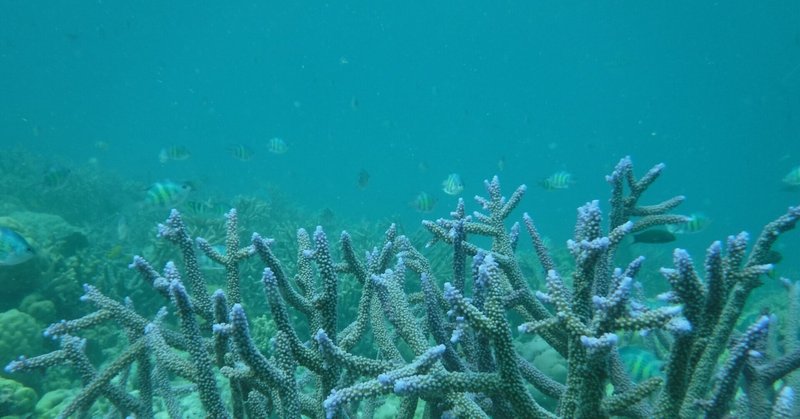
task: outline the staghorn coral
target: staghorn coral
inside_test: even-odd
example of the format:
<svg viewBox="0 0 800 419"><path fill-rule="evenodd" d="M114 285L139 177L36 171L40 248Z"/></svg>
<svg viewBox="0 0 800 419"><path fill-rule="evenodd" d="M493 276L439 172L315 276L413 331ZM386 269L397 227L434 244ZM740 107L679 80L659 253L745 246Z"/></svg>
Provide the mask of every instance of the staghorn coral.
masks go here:
<svg viewBox="0 0 800 419"><path fill-rule="evenodd" d="M545 277L547 290L532 290L515 253L523 225L505 226L527 190L523 185L505 199L497 178L486 182L488 197L476 197L483 210L468 216L462 200L448 218L423 223L433 237L429 245L451 248L451 270L443 276L440 269L392 225L386 232L383 241L370 249L357 249L348 232L339 236L340 258L335 257L324 229L297 230L296 262L285 264L275 251L277 242L254 233L249 244L240 246L237 211L228 212L224 256L202 239L192 240L179 212L173 210L158 234L179 247L183 268L169 261L161 273L139 255L131 265L164 299L166 306L156 313L139 314L130 300L119 302L86 284L83 299L97 309L84 317L52 324L44 333L58 340L61 349L8 364L7 373L70 364L82 376L82 389L62 410L62 416L85 416L102 396L121 414L154 417L154 398L162 402L170 418L183 415L177 396L188 390L197 394L208 417L353 417L357 411L372 412L388 397L398 398L397 417L412 417L421 409L425 417L668 417L725 416L733 404L751 403L750 412L761 412L766 405L778 417L792 414L793 389L784 386L778 395L757 393L796 368L800 356L790 351L773 363L761 365L752 359L767 336L769 321L763 318L738 337L733 329L749 294L772 267L762 262L777 237L796 226L800 208L793 208L767 226L748 253L748 235L731 236L725 248L717 241L707 251L703 280L687 251L676 249L673 268L661 270L673 289L661 307L647 307L635 296L635 278L644 268L644 258L636 258L620 269L614 266L615 253L624 236L657 225L685 222L685 217L668 213L684 200L679 196L655 205L639 205L639 199L660 175L664 165L658 165L637 180L630 159L624 157L607 179L612 188L609 225L605 230L598 200L579 207L574 238L568 242L573 268L562 273L528 213L522 218ZM620 332L656 332L669 353L666 378L652 377L636 384L627 373L619 354ZM260 351L249 330L247 299L242 298L242 265L257 258L265 265L260 280L275 329L268 355ZM81 334L111 320L124 330L129 342L124 351L99 370L89 362ZM515 332L538 335L567 362L566 382L555 381L518 353ZM208 294L205 276L198 266L195 243L207 256L225 268L228 288ZM343 283L360 292L355 311L342 308ZM734 399L738 376L750 381L751 397ZM485 236L491 240L490 248L479 248L469 236ZM648 404L652 394L658 394L655 406ZM167 312L177 313L177 323Z"/></svg>

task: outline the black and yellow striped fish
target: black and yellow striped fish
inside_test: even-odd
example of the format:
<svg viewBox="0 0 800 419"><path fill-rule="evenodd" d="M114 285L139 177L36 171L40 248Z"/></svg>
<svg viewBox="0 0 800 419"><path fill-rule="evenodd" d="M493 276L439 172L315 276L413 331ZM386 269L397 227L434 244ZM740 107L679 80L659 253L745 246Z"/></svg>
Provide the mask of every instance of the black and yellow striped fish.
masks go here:
<svg viewBox="0 0 800 419"><path fill-rule="evenodd" d="M692 234L700 232L706 229L711 222L710 218L701 212L696 212L687 217L686 222L679 224L671 224L666 227L669 232L676 234Z"/></svg>
<svg viewBox="0 0 800 419"><path fill-rule="evenodd" d="M288 146L282 138L278 137L274 137L269 140L268 145L268 151L273 154L285 154L288 150Z"/></svg>
<svg viewBox="0 0 800 419"><path fill-rule="evenodd" d="M159 153L159 160L162 164L166 163L170 161L183 161L188 159L191 157L191 153L187 147L179 145L174 145L169 147L161 149Z"/></svg>
<svg viewBox="0 0 800 419"><path fill-rule="evenodd" d="M180 184L167 180L165 181L157 182L153 184L147 189L145 201L149 205L162 208L167 208L176 206L185 200L192 188L189 183L184 183Z"/></svg>
<svg viewBox="0 0 800 419"><path fill-rule="evenodd" d="M660 360L651 352L645 349L635 346L626 346L619 349L620 356L623 362L626 366L631 377L635 382L640 382L656 376L663 376L664 361Z"/></svg>
<svg viewBox="0 0 800 419"><path fill-rule="evenodd" d="M423 213L427 213L431 212L434 208L436 204L436 200L427 193L425 192L420 192L411 203L410 205L414 207L417 211Z"/></svg>
<svg viewBox="0 0 800 419"><path fill-rule="evenodd" d="M255 154L254 150L250 147L244 144L235 144L228 147L229 154L237 160L242 161L251 161Z"/></svg>
<svg viewBox="0 0 800 419"><path fill-rule="evenodd" d="M538 183L541 187L547 190L551 190L566 189L570 187L574 182L572 174L566 171L560 171L553 174L542 180Z"/></svg>

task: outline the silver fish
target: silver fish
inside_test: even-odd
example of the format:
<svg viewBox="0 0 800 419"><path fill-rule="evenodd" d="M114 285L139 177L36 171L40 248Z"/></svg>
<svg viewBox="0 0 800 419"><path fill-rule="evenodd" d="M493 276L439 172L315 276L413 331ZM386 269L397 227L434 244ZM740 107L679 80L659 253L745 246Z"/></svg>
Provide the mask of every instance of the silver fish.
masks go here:
<svg viewBox="0 0 800 419"><path fill-rule="evenodd" d="M18 232L6 227L0 227L0 266L10 266L20 264L29 260L36 254L33 249L28 243Z"/></svg>

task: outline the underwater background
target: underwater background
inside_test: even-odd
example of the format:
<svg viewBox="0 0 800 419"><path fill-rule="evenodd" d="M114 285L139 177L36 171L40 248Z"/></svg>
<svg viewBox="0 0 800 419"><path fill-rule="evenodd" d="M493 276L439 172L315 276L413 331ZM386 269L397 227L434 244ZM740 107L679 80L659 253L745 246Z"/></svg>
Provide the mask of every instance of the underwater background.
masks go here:
<svg viewBox="0 0 800 419"><path fill-rule="evenodd" d="M594 198L607 205L608 187L605 178L622 156L630 155L642 170L662 161L668 168L650 197L654 202L678 194L687 196L679 211L703 221L698 226L677 232L667 243L630 243L629 255L647 254L656 266L669 263L672 249L683 246L699 256L711 242L743 230L755 233L800 198L800 2L590 1L544 2L258 2L100 1L2 2L0 15L0 224L21 234L37 252L32 261L0 268L0 309L28 312L39 327L80 312L80 283L105 283L123 297L142 290L125 276L132 254L170 255L155 242L155 226L175 207L187 213L202 232L222 237L222 212L233 206L244 207L243 229L269 235L321 224L331 231L361 229L375 237L392 221L411 236L421 229L421 220L446 216L461 196L470 203L495 173L508 188L525 183L530 188L521 209L530 213L542 234L558 249L571 237L577 207ZM778 241L778 275L800 280L800 239L795 232ZM0 345L2 366L25 350ZM51 307L30 309L46 299ZM47 388L29 378L40 393Z"/></svg>

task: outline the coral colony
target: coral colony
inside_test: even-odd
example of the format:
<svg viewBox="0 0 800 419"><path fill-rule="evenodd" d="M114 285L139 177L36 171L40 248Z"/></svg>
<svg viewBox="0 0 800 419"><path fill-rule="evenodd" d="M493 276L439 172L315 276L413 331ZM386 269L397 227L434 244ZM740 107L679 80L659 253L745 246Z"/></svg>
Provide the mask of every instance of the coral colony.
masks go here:
<svg viewBox="0 0 800 419"><path fill-rule="evenodd" d="M437 278L428 259L392 226L381 243L361 257L346 232L340 235L341 260L334 260L327 234L319 227L311 234L297 230L298 259L290 264L275 257L274 241L253 233L250 244L240 247L236 210L227 213L227 251L223 255L203 239L191 239L179 213L174 209L157 234L181 248L183 267L169 261L161 272L140 256L130 265L163 296L166 307L155 313L137 313L130 301L114 301L89 284L82 299L97 309L84 317L52 324L44 333L60 343L60 350L11 362L5 369L12 373L68 364L79 373L84 386L64 408L61 417L85 417L98 400L106 399L121 416L153 417L157 409L176 419L182 417L180 400L187 390L198 394L207 417L354 418L371 416L382 403L395 403L395 416L482 418L711 417L789 417L797 412L788 374L800 366L800 348L797 344L797 315L787 319L790 328L779 350L766 348L769 334L778 334L776 313L765 313L745 330L736 328L749 295L772 268L766 258L775 240L798 223L800 207L795 207L766 226L754 243L745 232L709 246L701 271L686 250L674 250L674 267L660 269L673 290L661 296L661 305L641 299L634 287L645 263L641 256L615 268L614 256L624 238L655 226L685 223L686 217L669 213L684 200L679 196L654 205L639 205L640 198L663 171L658 164L639 179L634 177L631 159L623 157L607 180L612 190L606 228L597 200L579 208L574 238L567 243L574 267L569 273L560 271L528 213L509 229L506 223L527 190L523 185L504 198L497 178L486 182L487 197L475 197L483 210L468 216L462 200L449 218L423 222L432 235L431 245L452 247L452 271L444 278ZM240 294L240 263L252 257L263 261L262 286L276 329L267 355L254 340ZM636 381L627 372L619 350L629 339L635 331L663 346L664 374ZM108 321L124 329L129 341L124 351L99 370L89 361L81 333ZM562 383L545 374L519 353L514 341L527 334L538 336L566 361L566 378ZM532 290L515 254L521 227L527 230L546 280L546 290ZM227 288L210 294L197 260L196 247L226 269ZM340 296L347 280L361 291L355 318L341 319ZM797 300L796 285L784 279L792 300ZM178 315L179 322L168 321L168 311ZM297 328L298 318L308 326Z"/></svg>

